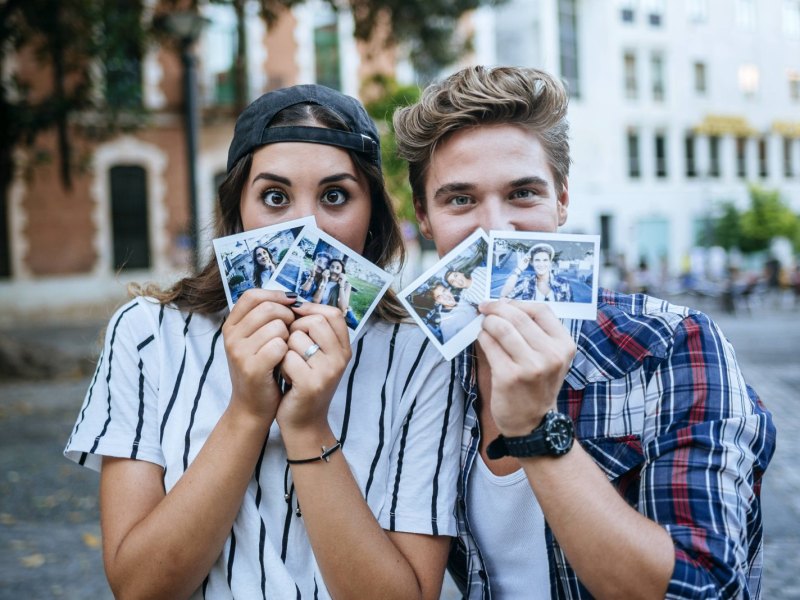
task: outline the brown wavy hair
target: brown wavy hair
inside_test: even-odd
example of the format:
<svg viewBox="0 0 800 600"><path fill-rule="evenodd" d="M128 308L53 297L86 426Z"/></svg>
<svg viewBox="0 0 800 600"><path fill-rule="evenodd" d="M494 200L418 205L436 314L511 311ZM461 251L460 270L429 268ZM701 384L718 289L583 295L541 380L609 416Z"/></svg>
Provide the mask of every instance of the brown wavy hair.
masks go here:
<svg viewBox="0 0 800 600"><path fill-rule="evenodd" d="M465 128L487 125L509 124L521 126L537 135L548 157L548 163L553 173L556 193L562 193L568 177L570 164L567 114L568 96L562 82L545 72L533 68L472 66L461 70L438 83L431 84L424 90L418 103L395 111L393 118L398 155L409 163L409 179L415 200L425 204L425 180L432 156L438 145L455 132Z"/></svg>
<svg viewBox="0 0 800 600"><path fill-rule="evenodd" d="M404 263L405 251L400 230L391 199L388 194L380 167L369 162L356 152L348 151L356 167L364 176L368 183L372 207L368 234L362 256L382 268L387 268ZM136 295L145 295L153 297L163 304L172 303L181 309L204 314L215 314L228 307L216 258L212 256L199 273L183 278L171 287L165 290L152 284L132 287L131 292ZM215 238L243 232L240 212L240 204L243 190L250 173L253 155L251 151L235 163L219 187L218 194L219 204L214 233ZM314 104L300 104L289 107L278 113L268 127L296 125L312 126L343 130L348 129L337 115L325 107ZM407 318L407 313L390 289L376 308L375 314L388 321L398 322Z"/></svg>

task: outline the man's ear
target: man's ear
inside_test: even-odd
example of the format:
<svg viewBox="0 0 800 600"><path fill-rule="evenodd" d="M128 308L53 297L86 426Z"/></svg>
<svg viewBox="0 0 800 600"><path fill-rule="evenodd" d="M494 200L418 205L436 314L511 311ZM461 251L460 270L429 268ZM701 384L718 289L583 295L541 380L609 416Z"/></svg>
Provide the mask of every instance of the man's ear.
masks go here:
<svg viewBox="0 0 800 600"><path fill-rule="evenodd" d="M426 239L431 240L433 239L430 223L425 206L424 200L422 200L415 198L413 202L414 204L415 215L419 225L420 232Z"/></svg>
<svg viewBox="0 0 800 600"><path fill-rule="evenodd" d="M568 214L569 198L568 180L564 179L563 188L557 199L558 226L562 226L566 223Z"/></svg>

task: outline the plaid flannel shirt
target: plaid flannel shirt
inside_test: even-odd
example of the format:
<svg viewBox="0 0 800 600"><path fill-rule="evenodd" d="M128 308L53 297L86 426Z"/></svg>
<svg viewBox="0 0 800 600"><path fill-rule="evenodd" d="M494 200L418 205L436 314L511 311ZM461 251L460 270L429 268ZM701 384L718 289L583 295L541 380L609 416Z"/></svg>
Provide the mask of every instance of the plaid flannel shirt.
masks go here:
<svg viewBox="0 0 800 600"><path fill-rule="evenodd" d="M761 591L762 549L761 478L774 451L776 434L771 415L744 381L731 346L707 315L643 295L622 295L600 289L597 321L564 321L579 349L558 397L558 409L573 419L577 439L627 502L645 516L662 525L672 537L675 549L675 565L666 598L759 598ZM469 347L459 357L459 374L466 393L466 415L462 438L462 466L457 507L459 539L453 544L448 568L465 597L471 600L492 598L490 574L486 573L481 552L472 536L466 510L468 479L480 442L473 349ZM581 599L593 597L578 579L546 523L545 530L552 599Z"/></svg>

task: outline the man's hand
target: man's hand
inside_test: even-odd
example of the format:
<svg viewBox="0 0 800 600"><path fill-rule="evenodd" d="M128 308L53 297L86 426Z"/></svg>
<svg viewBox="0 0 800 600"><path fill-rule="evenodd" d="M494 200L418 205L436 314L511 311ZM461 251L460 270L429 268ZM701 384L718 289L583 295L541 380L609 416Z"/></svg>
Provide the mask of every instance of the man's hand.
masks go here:
<svg viewBox="0 0 800 600"><path fill-rule="evenodd" d="M539 424L547 411L555 408L558 394L576 352L576 346L569 333L546 304L504 300L485 302L478 308L485 317L478 340L489 364L491 372L491 414L500 432L506 436L519 436L528 434Z"/></svg>

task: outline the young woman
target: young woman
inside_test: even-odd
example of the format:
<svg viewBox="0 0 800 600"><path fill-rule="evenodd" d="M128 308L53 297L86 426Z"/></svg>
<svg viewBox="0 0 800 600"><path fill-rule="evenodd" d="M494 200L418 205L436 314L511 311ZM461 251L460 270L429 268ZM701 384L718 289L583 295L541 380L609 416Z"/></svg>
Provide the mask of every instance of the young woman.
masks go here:
<svg viewBox="0 0 800 600"><path fill-rule="evenodd" d="M346 269L343 260L336 258L330 260L327 269L323 271L318 288L313 297L314 302L338 307L342 312L348 327L355 329L359 324L350 306L350 299L353 288L346 275Z"/></svg>
<svg viewBox="0 0 800 600"><path fill-rule="evenodd" d="M199 275L185 279L166 292L151 290L122 307L112 318L98 367L66 450L68 457L101 471L100 497L105 568L116 597L181 598L438 598L450 536L456 533L453 512L458 464L458 426L462 418L462 399L455 395L454 366L442 360L415 325L399 323L403 315L392 295L386 296L352 347L340 308L297 301L296 294L257 289L246 290L229 314L214 259ZM379 266L389 265L402 253L401 238L381 176L377 130L357 101L321 86L298 86L268 93L248 107L238 120L229 154L227 178L221 186L218 237L313 214L319 227Z"/></svg>
<svg viewBox="0 0 800 600"><path fill-rule="evenodd" d="M268 249L260 245L253 249L252 257L254 265L253 280L253 287L261 288L265 287L270 278L275 271L276 265Z"/></svg>

